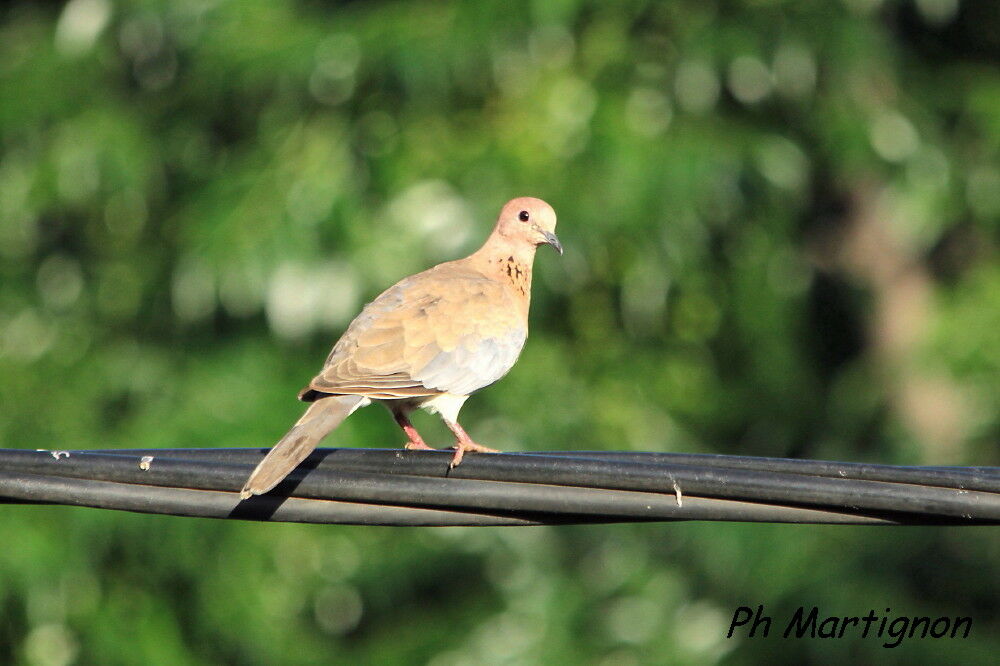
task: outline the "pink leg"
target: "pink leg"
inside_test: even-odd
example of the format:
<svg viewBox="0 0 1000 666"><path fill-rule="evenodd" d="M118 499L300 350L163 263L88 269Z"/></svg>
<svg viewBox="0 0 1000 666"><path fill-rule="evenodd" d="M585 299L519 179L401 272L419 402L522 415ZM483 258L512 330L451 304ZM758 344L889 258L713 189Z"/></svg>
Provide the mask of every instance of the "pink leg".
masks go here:
<svg viewBox="0 0 1000 666"><path fill-rule="evenodd" d="M428 446L408 419L407 415L401 412L394 412L394 416L397 423L407 435L408 440L404 447L409 450L433 450L432 447Z"/></svg>
<svg viewBox="0 0 1000 666"><path fill-rule="evenodd" d="M461 463L465 452L498 453L498 450L483 446L474 442L466 432L457 422L453 423L445 421L446 425L452 430L456 437L455 453L449 466L453 468Z"/></svg>

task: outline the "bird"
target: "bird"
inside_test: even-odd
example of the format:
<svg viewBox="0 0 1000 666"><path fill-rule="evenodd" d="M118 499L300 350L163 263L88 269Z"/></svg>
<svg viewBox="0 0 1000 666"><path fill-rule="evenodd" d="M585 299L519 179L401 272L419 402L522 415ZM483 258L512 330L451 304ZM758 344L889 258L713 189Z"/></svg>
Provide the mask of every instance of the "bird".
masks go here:
<svg viewBox="0 0 1000 666"><path fill-rule="evenodd" d="M492 232L480 248L465 258L446 262L398 281L365 306L332 348L320 373L299 393L299 399L310 404L302 416L256 466L240 492L241 500L270 491L305 459L318 443L355 411L376 401L386 406L407 437L406 450L431 450L410 422L409 415L418 407L439 415L456 438L450 467L458 466L467 452L496 453L494 449L475 443L458 422L459 412L469 395L501 379L516 363L527 338L533 262L538 246L551 245L561 256L564 249L554 232L557 220L553 208L540 198L522 197L510 200L502 207Z"/></svg>

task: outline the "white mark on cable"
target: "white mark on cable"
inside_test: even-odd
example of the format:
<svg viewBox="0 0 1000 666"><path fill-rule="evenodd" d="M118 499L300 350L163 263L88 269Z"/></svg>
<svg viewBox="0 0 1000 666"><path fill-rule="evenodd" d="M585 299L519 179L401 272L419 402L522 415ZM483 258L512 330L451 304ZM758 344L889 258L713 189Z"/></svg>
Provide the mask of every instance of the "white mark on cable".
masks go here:
<svg viewBox="0 0 1000 666"><path fill-rule="evenodd" d="M679 508L683 506L682 496L682 492L680 487L678 483L674 480L673 487L675 493L676 501Z"/></svg>
<svg viewBox="0 0 1000 666"><path fill-rule="evenodd" d="M144 471L149 470L152 462L154 458L153 456L143 456L140 460L139 464L139 468Z"/></svg>
<svg viewBox="0 0 1000 666"><path fill-rule="evenodd" d="M50 451L43 449L36 449L36 451L41 452L47 452L51 455L57 460L58 460L62 457L70 458L70 451Z"/></svg>

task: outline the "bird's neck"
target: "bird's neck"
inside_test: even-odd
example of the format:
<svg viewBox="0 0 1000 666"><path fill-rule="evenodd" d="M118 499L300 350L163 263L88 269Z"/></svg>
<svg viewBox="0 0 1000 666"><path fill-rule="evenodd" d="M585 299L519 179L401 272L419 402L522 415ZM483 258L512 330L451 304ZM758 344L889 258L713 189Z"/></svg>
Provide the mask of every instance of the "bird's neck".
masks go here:
<svg viewBox="0 0 1000 666"><path fill-rule="evenodd" d="M520 247L509 243L487 243L469 258L470 262L482 273L508 285L516 294L524 299L526 304L530 299L532 272L532 266L535 253L535 246Z"/></svg>
<svg viewBox="0 0 1000 666"><path fill-rule="evenodd" d="M531 260L525 261L523 257L519 257L512 253L505 256L496 257L494 264L496 273L500 280L505 281L511 286L513 290L526 299L530 299L532 272L532 264Z"/></svg>

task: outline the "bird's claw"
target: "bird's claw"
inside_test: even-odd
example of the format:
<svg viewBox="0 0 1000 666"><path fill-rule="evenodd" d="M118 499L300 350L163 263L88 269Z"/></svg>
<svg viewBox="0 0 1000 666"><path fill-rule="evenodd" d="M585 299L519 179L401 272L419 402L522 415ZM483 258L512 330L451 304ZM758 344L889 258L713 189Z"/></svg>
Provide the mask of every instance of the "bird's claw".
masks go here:
<svg viewBox="0 0 1000 666"><path fill-rule="evenodd" d="M501 451L484 446L471 441L466 442L459 442L454 445L455 453L449 465L450 470L454 468L462 462L465 452L488 453L498 453Z"/></svg>

